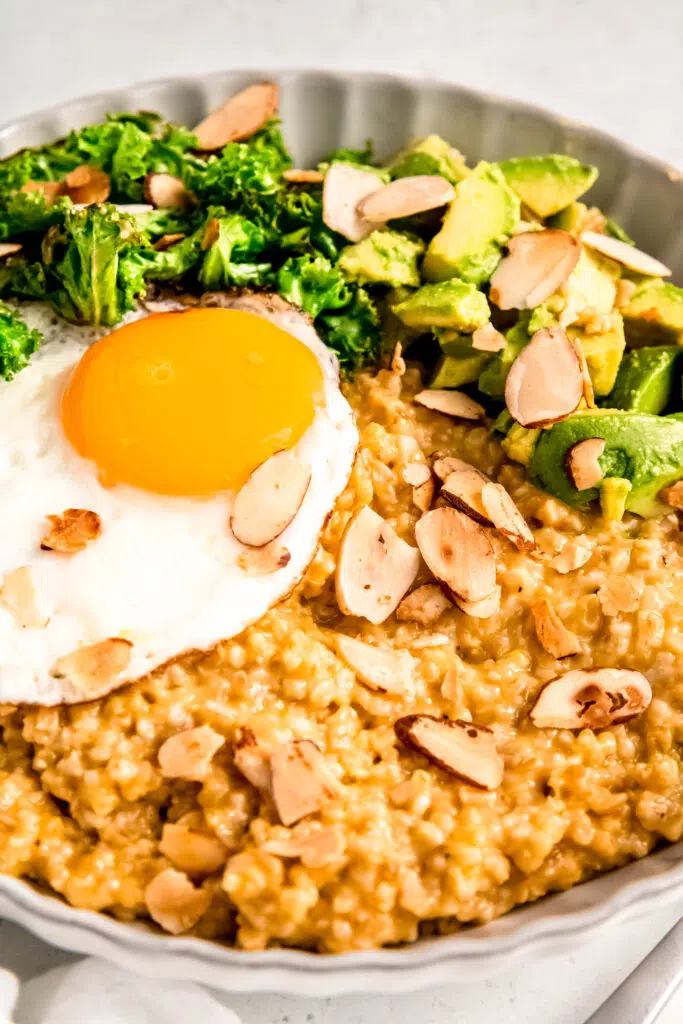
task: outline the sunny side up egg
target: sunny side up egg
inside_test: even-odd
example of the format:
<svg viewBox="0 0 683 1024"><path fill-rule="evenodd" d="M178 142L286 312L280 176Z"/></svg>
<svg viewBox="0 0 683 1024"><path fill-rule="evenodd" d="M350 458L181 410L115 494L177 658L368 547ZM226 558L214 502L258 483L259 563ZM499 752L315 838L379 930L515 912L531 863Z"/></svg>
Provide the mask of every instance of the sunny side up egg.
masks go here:
<svg viewBox="0 0 683 1024"><path fill-rule="evenodd" d="M11 382L0 382L0 505L3 509L0 554L0 701L49 705L90 699L143 675L186 650L207 648L241 631L291 590L313 558L325 520L349 477L358 441L352 411L340 391L337 361L302 314L274 297L254 296L235 299L231 308L200 308L135 315L128 323L93 342L93 331L58 322L42 307L26 306L26 320L43 330L46 342L31 364ZM272 541L262 546L240 543L231 527L238 497L253 471L283 449L304 475L301 501L292 518ZM68 508L96 514L90 539L71 552L40 549L51 528L48 516L61 517ZM261 503L270 510L279 495L270 483Z"/></svg>

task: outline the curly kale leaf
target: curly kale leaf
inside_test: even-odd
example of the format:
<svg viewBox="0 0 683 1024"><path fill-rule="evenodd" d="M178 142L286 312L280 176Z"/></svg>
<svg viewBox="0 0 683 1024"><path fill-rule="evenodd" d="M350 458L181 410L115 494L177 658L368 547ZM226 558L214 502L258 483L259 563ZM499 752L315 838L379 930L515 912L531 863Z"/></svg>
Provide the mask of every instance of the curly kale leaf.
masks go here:
<svg viewBox="0 0 683 1024"><path fill-rule="evenodd" d="M379 314L373 301L363 287L359 286L353 289L352 299L346 307L334 313L322 313L316 323L329 347L335 351L339 359L341 369L345 373L351 372L378 358L381 343Z"/></svg>
<svg viewBox="0 0 683 1024"><path fill-rule="evenodd" d="M324 257L307 255L288 259L280 269L278 276L278 290L284 298L315 318L324 310L335 310L347 305L351 298L351 292L341 272L333 266L331 262Z"/></svg>
<svg viewBox="0 0 683 1024"><path fill-rule="evenodd" d="M42 344L42 335L38 330L30 329L18 313L4 303L0 302L0 376L8 381L28 364L32 355Z"/></svg>
<svg viewBox="0 0 683 1024"><path fill-rule="evenodd" d="M273 206L267 199L276 195L282 186L282 172L292 165L277 119L271 121L245 142L233 142L224 147L220 155L210 157L202 168L189 166L185 172L185 183L201 202L208 204L220 204L227 207L238 207L248 215L254 214L267 220Z"/></svg>
<svg viewBox="0 0 683 1024"><path fill-rule="evenodd" d="M25 192L17 191L9 194L4 201L0 201L0 240L15 239L29 233L43 233L52 225L61 221L70 202L62 197L51 204L47 203L40 192Z"/></svg>
<svg viewBox="0 0 683 1024"><path fill-rule="evenodd" d="M210 240L199 274L199 281L206 290L213 290L237 285L241 286L249 284L262 286L268 283L271 267L270 262L256 262L253 258L263 252L267 240L265 232L260 226L235 212L224 216L215 216L220 211L210 211L213 215L209 217L206 228L204 246Z"/></svg>

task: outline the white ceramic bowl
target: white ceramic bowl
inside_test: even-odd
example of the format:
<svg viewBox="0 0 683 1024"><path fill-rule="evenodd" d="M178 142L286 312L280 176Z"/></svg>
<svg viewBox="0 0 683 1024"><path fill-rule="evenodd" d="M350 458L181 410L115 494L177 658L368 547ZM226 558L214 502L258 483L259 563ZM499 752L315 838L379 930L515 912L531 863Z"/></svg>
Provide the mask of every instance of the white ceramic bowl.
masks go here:
<svg viewBox="0 0 683 1024"><path fill-rule="evenodd" d="M191 126L226 96L254 80L273 77L280 82L282 114L286 136L299 166L308 166L337 145L361 145L371 136L379 156L391 153L412 136L437 132L453 142L472 160L550 151L570 153L600 166L601 175L589 197L623 224L643 248L664 261L683 280L683 187L680 174L607 135L524 104L485 95L453 85L421 82L385 75L265 70L162 80L85 98L42 112L0 130L0 157L24 146L46 143L111 111L149 109ZM190 979L231 991L277 991L300 995L327 996L358 991L392 993L447 982L480 980L500 969L552 951L566 953L599 934L604 925L654 911L683 895L683 842L631 865L520 909L488 925L394 949L329 956L279 949L252 954L194 938L170 938L143 924L125 925L103 915L69 907L59 899L16 879L0 875L0 914L21 924L58 947L101 956L142 973L158 977Z"/></svg>

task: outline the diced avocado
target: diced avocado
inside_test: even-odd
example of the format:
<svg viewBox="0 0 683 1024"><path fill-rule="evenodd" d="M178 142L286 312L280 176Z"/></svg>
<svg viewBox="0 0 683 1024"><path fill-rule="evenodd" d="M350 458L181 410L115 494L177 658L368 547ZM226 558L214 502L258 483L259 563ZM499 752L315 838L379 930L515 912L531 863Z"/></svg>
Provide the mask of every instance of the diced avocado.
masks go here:
<svg viewBox="0 0 683 1024"><path fill-rule="evenodd" d="M607 477L600 486L600 504L603 517L608 521L619 522L623 519L632 485L627 478Z"/></svg>
<svg viewBox="0 0 683 1024"><path fill-rule="evenodd" d="M455 184L464 178L469 172L461 153L438 135L430 135L425 138L416 140L398 154L389 168L392 178L398 178L417 175L440 175Z"/></svg>
<svg viewBox="0 0 683 1024"><path fill-rule="evenodd" d="M555 229L561 229L573 233L579 229L587 212L588 208L585 203L577 202L573 202L561 210L553 216L548 223L548 226Z"/></svg>
<svg viewBox="0 0 683 1024"><path fill-rule="evenodd" d="M472 332L489 321L490 313L488 303L485 296L472 284L456 279L437 283L424 285L403 301L392 307L395 314L406 324L411 327L452 327L459 331Z"/></svg>
<svg viewBox="0 0 683 1024"><path fill-rule="evenodd" d="M615 220L610 217L605 217L605 233L611 237L630 245L635 245L634 241L620 225Z"/></svg>
<svg viewBox="0 0 683 1024"><path fill-rule="evenodd" d="M460 357L450 356L444 356L437 365L434 376L429 386L433 388L458 388L465 384L472 383L476 381L490 357L487 353L478 353L472 349L472 355Z"/></svg>
<svg viewBox="0 0 683 1024"><path fill-rule="evenodd" d="M614 306L616 295L616 283L622 274L618 264L584 247L576 265L563 287L567 301L572 303L576 309L592 308L598 313L609 313Z"/></svg>
<svg viewBox="0 0 683 1024"><path fill-rule="evenodd" d="M418 259L424 251L426 245L418 238L391 230L376 230L365 239L344 249L339 258L338 265L350 278L362 284L369 283L387 284L392 286L405 285L419 287L420 277L418 269Z"/></svg>
<svg viewBox="0 0 683 1024"><path fill-rule="evenodd" d="M590 188L597 178L598 169L569 156L560 154L543 155L515 158L501 162L499 165L508 183L526 206L541 218L548 217L565 208Z"/></svg>
<svg viewBox="0 0 683 1024"><path fill-rule="evenodd" d="M571 506L586 507L599 497L599 487L578 491L567 474L567 455L572 446L585 439L596 437L605 439L606 445L599 461L606 477L626 478L632 486L626 501L626 509L645 517L660 516L671 510L657 499L659 490L683 476L683 422L672 417L664 417L635 412L608 409L598 410L592 409L574 415L543 430L535 446L529 466L529 475L534 484Z"/></svg>
<svg viewBox="0 0 683 1024"><path fill-rule="evenodd" d="M539 330L550 326L557 323L555 316L543 305L535 308L531 314L528 325L528 333L530 337Z"/></svg>
<svg viewBox="0 0 683 1024"><path fill-rule="evenodd" d="M605 396L611 392L617 378L625 347L625 341L622 317L617 312L610 315L612 325L608 331L589 335L583 328L571 326L567 329L568 336L579 341L583 350L591 379L596 396Z"/></svg>
<svg viewBox="0 0 683 1024"><path fill-rule="evenodd" d="M500 170L488 163L480 163L474 171L456 186L456 195L447 212L440 230L431 240L424 261L422 271L425 278L431 281L444 281L456 276L476 284L482 284L490 278L499 260L501 246L520 221L520 202L507 186Z"/></svg>
<svg viewBox="0 0 683 1024"><path fill-rule="evenodd" d="M437 340L444 355L459 357L465 357L477 353L472 347L472 339L471 334L464 333L453 329L443 328L436 328L433 332Z"/></svg>
<svg viewBox="0 0 683 1024"><path fill-rule="evenodd" d="M529 340L528 326L528 318L521 318L522 319L505 333L506 343L505 348L494 354L489 362L479 377L478 386L483 393L495 397L503 397L505 390L505 384L509 370L517 357Z"/></svg>
<svg viewBox="0 0 683 1024"><path fill-rule="evenodd" d="M525 428L514 421L506 436L501 442L502 449L509 458L524 465L529 465L537 440L541 433L541 428Z"/></svg>
<svg viewBox="0 0 683 1024"><path fill-rule="evenodd" d="M662 412L670 402L676 378L679 374L681 350L678 346L657 346L633 349L623 358L615 384L609 398L609 403L612 408L636 411L656 415Z"/></svg>
<svg viewBox="0 0 683 1024"><path fill-rule="evenodd" d="M492 432L507 435L515 422L508 410L505 407L498 415L491 427Z"/></svg>
<svg viewBox="0 0 683 1024"><path fill-rule="evenodd" d="M623 312L625 323L627 341L630 345L683 344L683 289L660 279L648 279L639 285Z"/></svg>

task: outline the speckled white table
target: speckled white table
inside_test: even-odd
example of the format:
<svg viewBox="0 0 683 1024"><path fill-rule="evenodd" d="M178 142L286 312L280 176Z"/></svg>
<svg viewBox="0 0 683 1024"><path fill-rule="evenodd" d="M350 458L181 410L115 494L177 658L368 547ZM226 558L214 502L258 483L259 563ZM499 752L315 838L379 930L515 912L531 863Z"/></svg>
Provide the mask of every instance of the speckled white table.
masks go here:
<svg viewBox="0 0 683 1024"><path fill-rule="evenodd" d="M255 64L392 71L450 79L544 104L569 116L607 129L683 168L683 3L675 0L519 0L201 0L0 0L0 123L83 93L156 77ZM581 1024L683 912L683 907L672 905L668 912L610 933L572 957L549 959L475 986L451 986L394 998L348 996L329 1001L240 995L226 1000L250 1024L423 1024ZM0 925L0 962L26 978L67 958L9 924ZM662 1015L661 1024L679 1024L683 1018L683 992Z"/></svg>

